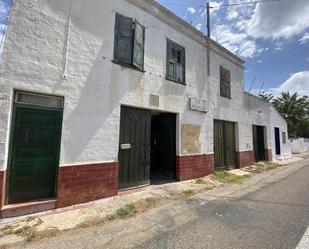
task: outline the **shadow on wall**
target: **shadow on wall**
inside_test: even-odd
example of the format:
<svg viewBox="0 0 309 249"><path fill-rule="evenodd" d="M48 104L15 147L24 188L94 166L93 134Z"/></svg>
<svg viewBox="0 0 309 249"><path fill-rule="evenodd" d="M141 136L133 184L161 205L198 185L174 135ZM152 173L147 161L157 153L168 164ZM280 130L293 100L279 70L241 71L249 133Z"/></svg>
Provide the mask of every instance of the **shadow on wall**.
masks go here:
<svg viewBox="0 0 309 249"><path fill-rule="evenodd" d="M153 84L159 84L160 96L166 95L183 96L186 88L173 82L165 82L164 77L157 75L153 72L149 71L144 74L138 71L122 67L110 62L113 56L112 50L114 37L106 37L105 33L112 33L114 29L114 18L108 18L114 15L113 8L106 8L107 2L95 0L86 1L80 0L67 0L65 8L55 0L46 0L50 8L56 12L63 12L67 19L69 11L70 1L72 3L71 10L71 29L69 39L69 48L67 64L67 75L69 84L71 88L67 99L70 99L72 106L66 106L66 110L64 124L63 151L70 150L66 155L63 163L80 162L92 160L98 160L104 156L111 158L115 157L114 148L110 147L116 143L108 141L118 139L120 112L120 102L125 98L129 98L131 103L144 103L144 99L146 95L141 93L151 93L153 88L148 89L148 85ZM147 74L147 88L145 91L145 78ZM115 3L110 2L111 6Z"/></svg>
<svg viewBox="0 0 309 249"><path fill-rule="evenodd" d="M88 1L80 0L64 0L65 4L61 1L49 0L45 0L49 7L54 11L63 13L66 17L69 12L70 6L71 3L71 20L79 26L79 28L88 33L95 35L100 35L104 31L104 27L114 27L114 23L106 23L106 21L111 19L105 17L112 14L109 9L104 7L110 1L86 0ZM99 27L101 23L101 28Z"/></svg>
<svg viewBox="0 0 309 249"><path fill-rule="evenodd" d="M103 144L107 145L106 141L111 139L110 135L116 128L112 118L119 118L120 114L119 103L128 92L132 92L139 88L142 83L143 74L139 72L131 72L129 77L126 71L130 69L120 70L118 65L112 65L112 71L109 63L102 59L103 48L101 48L85 82L80 90L79 96L77 97L78 103L65 121L65 126L67 136L64 139L66 145L74 147L74 149L70 149L69 160L74 162L78 160L81 153L86 151L90 154L100 151L110 150L110 148L103 148ZM88 146L90 142L94 142L93 146ZM102 138L105 142L101 141L95 141ZM112 113L117 112L116 116Z"/></svg>

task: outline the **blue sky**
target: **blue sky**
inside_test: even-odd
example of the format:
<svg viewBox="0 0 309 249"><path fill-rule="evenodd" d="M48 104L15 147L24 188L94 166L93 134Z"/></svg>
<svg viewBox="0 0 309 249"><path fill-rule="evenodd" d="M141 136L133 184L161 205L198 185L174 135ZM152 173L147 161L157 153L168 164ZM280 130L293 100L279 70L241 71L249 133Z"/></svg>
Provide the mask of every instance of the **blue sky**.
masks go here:
<svg viewBox="0 0 309 249"><path fill-rule="evenodd" d="M263 91L272 91L275 95L282 91L295 91L303 95L309 95L309 0L285 0L268 3L258 3L246 5L239 5L231 7L225 7L224 5L247 2L251 2L254 0L218 0L214 1L210 1L210 6L218 7L211 10L211 34L212 38L242 58L246 61L245 81L247 90L249 89L252 81L256 77L252 92L259 91L264 81ZM158 2L206 34L207 30L206 26L207 22L205 11L206 0L158 0Z"/></svg>
<svg viewBox="0 0 309 249"><path fill-rule="evenodd" d="M297 92L303 95L309 95L309 0L284 0L268 3L258 3L246 5L239 5L231 7L226 7L223 5L230 4L247 2L251 2L254 0L212 0L209 5L216 7L211 10L212 38L242 58L246 61L245 80L246 88L249 89L252 81L256 77L252 92L257 92L261 87L263 81L264 83L263 90L269 92L276 94L282 91L288 91ZM205 0L156 0L161 4L206 34L206 23ZM12 0L0 0L0 41L5 30L9 8Z"/></svg>
<svg viewBox="0 0 309 249"><path fill-rule="evenodd" d="M11 3L12 0L0 0L0 56L1 54L3 42L3 36L6 29L7 20L9 12L9 10Z"/></svg>

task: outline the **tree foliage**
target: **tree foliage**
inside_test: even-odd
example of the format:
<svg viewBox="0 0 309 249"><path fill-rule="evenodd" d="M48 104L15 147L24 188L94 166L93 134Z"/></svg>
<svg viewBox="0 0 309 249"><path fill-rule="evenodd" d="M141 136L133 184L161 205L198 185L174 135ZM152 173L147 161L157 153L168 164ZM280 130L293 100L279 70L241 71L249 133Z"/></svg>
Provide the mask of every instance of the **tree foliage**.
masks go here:
<svg viewBox="0 0 309 249"><path fill-rule="evenodd" d="M262 93L259 96L273 105L282 116L286 119L288 125L289 137L309 137L309 100L308 96L300 96L296 93L292 94L288 92L282 92L281 95L275 98L272 94L268 94Z"/></svg>

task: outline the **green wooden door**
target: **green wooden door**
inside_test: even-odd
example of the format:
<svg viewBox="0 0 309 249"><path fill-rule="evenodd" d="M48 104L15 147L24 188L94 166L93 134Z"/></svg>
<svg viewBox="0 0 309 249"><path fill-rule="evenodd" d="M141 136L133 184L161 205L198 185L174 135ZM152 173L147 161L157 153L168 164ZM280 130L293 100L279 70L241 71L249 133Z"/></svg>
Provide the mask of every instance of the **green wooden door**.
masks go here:
<svg viewBox="0 0 309 249"><path fill-rule="evenodd" d="M55 194L58 166L60 146L62 111L58 109L47 108L14 104L11 143L9 162L8 203L10 204L43 199L54 198Z"/></svg>
<svg viewBox="0 0 309 249"><path fill-rule="evenodd" d="M224 153L225 155L224 142L224 131L223 122L222 122L215 120L214 123L214 149L215 165L215 169L218 170L225 170L225 160Z"/></svg>
<svg viewBox="0 0 309 249"><path fill-rule="evenodd" d="M215 168L218 170L227 170L235 168L235 153L236 149L235 144L235 124L232 122L227 122L218 120L214 120L214 148L215 164Z"/></svg>
<svg viewBox="0 0 309 249"><path fill-rule="evenodd" d="M146 110L125 107L121 107L120 132L119 160L120 164L119 181L120 188L127 188L135 186L149 184L150 182L150 144L151 134L150 136L151 128L151 112Z"/></svg>
<svg viewBox="0 0 309 249"><path fill-rule="evenodd" d="M232 122L224 122L225 148L226 153L225 154L226 164L225 162L226 169L234 169L235 167L235 155L236 151L235 136L235 124Z"/></svg>

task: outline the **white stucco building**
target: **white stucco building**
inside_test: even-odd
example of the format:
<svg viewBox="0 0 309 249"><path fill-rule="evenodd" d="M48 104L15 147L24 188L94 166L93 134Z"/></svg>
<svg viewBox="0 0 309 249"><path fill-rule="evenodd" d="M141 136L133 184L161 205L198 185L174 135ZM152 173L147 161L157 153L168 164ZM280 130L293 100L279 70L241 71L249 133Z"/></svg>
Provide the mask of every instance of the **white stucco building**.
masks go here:
<svg viewBox="0 0 309 249"><path fill-rule="evenodd" d="M289 155L286 123L272 106L266 102L244 91L244 61L214 41L210 41L200 32L152 0L119 0L111 1L89 0L15 0L13 4L0 67L0 197L3 217L60 207L116 195L119 189L144 185L160 179L186 180L201 177L211 173L215 168L224 169L248 166L258 160L272 160L273 155ZM275 127L277 134L277 147L276 151Z"/></svg>

